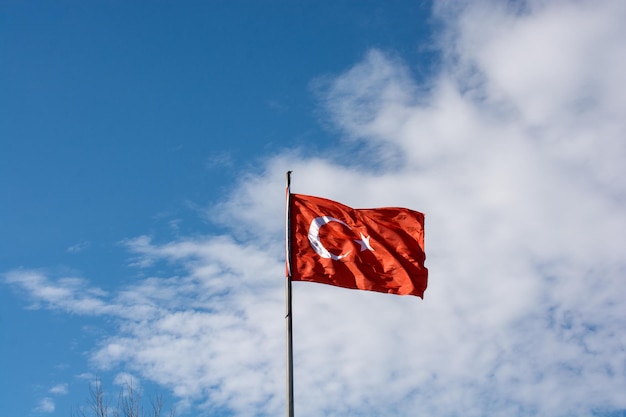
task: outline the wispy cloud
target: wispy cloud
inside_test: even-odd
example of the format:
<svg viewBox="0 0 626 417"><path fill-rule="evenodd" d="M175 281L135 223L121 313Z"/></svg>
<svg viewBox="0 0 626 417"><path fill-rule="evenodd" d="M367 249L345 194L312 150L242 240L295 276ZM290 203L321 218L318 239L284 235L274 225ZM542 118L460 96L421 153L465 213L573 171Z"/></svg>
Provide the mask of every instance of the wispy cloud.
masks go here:
<svg viewBox="0 0 626 417"><path fill-rule="evenodd" d="M51 413L55 411L55 404L54 402L51 398L47 397L40 400L40 401L36 407L35 406L34 412L39 413Z"/></svg>
<svg viewBox="0 0 626 417"><path fill-rule="evenodd" d="M53 386L49 391L50 394L59 395L66 395L68 392L68 384L60 384Z"/></svg>
<svg viewBox="0 0 626 417"><path fill-rule="evenodd" d="M90 287L88 282L82 278L72 277L62 277L56 280L51 280L45 272L38 270L31 270L19 269L4 274L4 282L16 286L25 291L33 303L31 307L36 308L44 307L61 309L80 314L103 314L109 307L103 299L106 294L102 289Z"/></svg>
<svg viewBox="0 0 626 417"><path fill-rule="evenodd" d="M626 7L619 2L529 2L517 9L499 2L438 3L434 10L447 23L441 37L442 69L426 86L415 83L406 64L382 51L371 50L359 64L321 85L322 103L344 135L374 153L336 154L331 158L290 152L274 156L256 173L247 175L225 200L209 210L233 232L233 236L182 237L161 245L145 235L124 241L135 266L155 275L109 294L93 288L83 279L50 277L42 271L18 270L7 273L4 280L27 291L36 306L89 314L106 314L119 321L120 332L103 339L90 359L97 368L122 370L167 387L181 400L232 410L235 415L277 415L284 407L284 295L283 282L284 172L294 170L293 191L326 196L356 207L390 205L407 206L427 213L426 239L430 284L424 301L302 283L294 286L296 405L299 415L413 415L417 409L425 415L502 416L523 415L591 415L595 410L626 410L623 278L626 267L626 178L622 175L626 156L626 93L622 77L625 72ZM159 263L167 263L175 272L165 277L156 272Z"/></svg>
<svg viewBox="0 0 626 417"><path fill-rule="evenodd" d="M67 252L72 253L78 253L83 251L88 248L91 244L91 243L87 241L83 241L83 242L78 243L67 248Z"/></svg>
<svg viewBox="0 0 626 417"><path fill-rule="evenodd" d="M233 157L229 152L224 151L218 152L212 154L208 157L206 161L206 165L207 169L217 169L232 166L234 162Z"/></svg>
<svg viewBox="0 0 626 417"><path fill-rule="evenodd" d="M113 382L117 385L125 387L126 385L139 386L140 386L140 380L136 377L133 375L126 372L119 372L115 377Z"/></svg>
<svg viewBox="0 0 626 417"><path fill-rule="evenodd" d="M37 406L33 410L34 413L41 414L48 414L53 413L56 409L56 405L53 397L47 396L38 401ZM68 384L62 383L64 384L58 384L52 387L48 390L48 394L55 396L62 396L68 394Z"/></svg>

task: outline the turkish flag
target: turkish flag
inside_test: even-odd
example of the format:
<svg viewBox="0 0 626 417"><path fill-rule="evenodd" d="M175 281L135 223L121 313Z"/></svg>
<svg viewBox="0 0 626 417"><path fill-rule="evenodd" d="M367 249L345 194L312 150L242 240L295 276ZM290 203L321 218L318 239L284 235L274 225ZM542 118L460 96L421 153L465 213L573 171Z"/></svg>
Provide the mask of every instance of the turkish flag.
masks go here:
<svg viewBox="0 0 626 417"><path fill-rule="evenodd" d="M289 206L290 222L290 268L292 280L317 282L341 287L404 295L416 295L422 298L427 285L428 270L424 265L425 258L424 245L424 214L404 208L355 209L327 199L291 193Z"/></svg>

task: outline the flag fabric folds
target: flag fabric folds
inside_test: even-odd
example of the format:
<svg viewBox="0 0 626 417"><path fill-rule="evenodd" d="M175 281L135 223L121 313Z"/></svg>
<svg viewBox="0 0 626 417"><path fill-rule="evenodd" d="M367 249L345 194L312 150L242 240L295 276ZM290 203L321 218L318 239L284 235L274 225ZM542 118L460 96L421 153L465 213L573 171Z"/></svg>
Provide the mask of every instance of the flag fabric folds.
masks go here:
<svg viewBox="0 0 626 417"><path fill-rule="evenodd" d="M354 209L334 201L318 197L291 193L289 207L290 258L288 267L293 281L310 281L342 287L403 295L416 295L422 298L427 285L428 270L424 265L425 258L424 245L424 217L422 213L403 208Z"/></svg>

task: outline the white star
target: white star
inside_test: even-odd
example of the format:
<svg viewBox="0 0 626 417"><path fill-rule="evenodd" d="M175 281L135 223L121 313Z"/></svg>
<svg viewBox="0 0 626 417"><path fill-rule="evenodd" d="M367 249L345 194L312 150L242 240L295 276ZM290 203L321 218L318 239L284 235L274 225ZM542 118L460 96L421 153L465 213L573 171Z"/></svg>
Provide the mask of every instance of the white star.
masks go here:
<svg viewBox="0 0 626 417"><path fill-rule="evenodd" d="M374 251L369 242L370 238L370 236L364 236L362 232L361 234L360 232L361 240L354 240L355 242L360 244L361 246L360 252L361 251L367 250Z"/></svg>

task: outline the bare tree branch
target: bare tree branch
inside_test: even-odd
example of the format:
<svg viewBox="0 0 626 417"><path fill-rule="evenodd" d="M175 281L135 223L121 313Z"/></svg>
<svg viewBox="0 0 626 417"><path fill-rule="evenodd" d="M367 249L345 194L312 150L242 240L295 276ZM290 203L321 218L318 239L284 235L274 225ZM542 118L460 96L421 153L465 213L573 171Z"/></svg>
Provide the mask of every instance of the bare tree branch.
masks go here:
<svg viewBox="0 0 626 417"><path fill-rule="evenodd" d="M97 378L94 383L89 383L89 395L86 406L79 407L71 410L71 417L160 417L163 410L164 404L162 396L157 396L150 401L151 413L147 415L144 408L144 403L142 400L142 391L141 387L136 387L131 379L123 385L118 395L117 405L114 407L109 407L102 385L101 379ZM175 409L172 407L169 412L169 417L175 417Z"/></svg>

